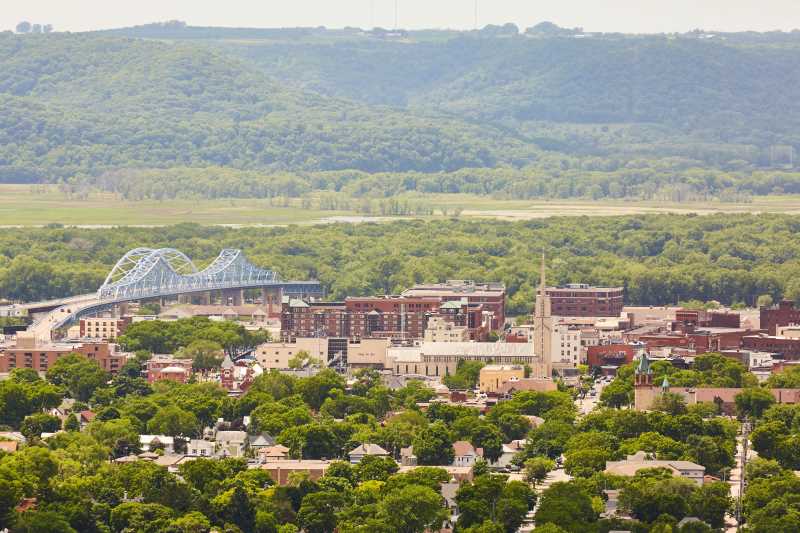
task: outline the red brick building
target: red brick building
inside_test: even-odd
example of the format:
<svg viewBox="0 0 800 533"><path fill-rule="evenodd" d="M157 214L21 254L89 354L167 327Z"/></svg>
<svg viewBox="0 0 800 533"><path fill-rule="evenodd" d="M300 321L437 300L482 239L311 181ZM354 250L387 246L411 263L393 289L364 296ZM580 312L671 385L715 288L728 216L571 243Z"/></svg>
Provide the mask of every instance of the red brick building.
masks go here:
<svg viewBox="0 0 800 533"><path fill-rule="evenodd" d="M587 346L587 364L591 368L606 366L621 366L633 362L636 353L639 347L632 344L609 344L605 345Z"/></svg>
<svg viewBox="0 0 800 533"><path fill-rule="evenodd" d="M671 347L678 348L692 348L693 344L690 338L684 335L670 334L661 334L655 333L653 334L642 335L637 339L646 345L647 349L650 350L657 348Z"/></svg>
<svg viewBox="0 0 800 533"><path fill-rule="evenodd" d="M786 359L800 359L800 339L767 335L749 335L742 338L742 348L755 351L769 352L783 355L781 356Z"/></svg>
<svg viewBox="0 0 800 533"><path fill-rule="evenodd" d="M409 297L429 297L436 298L443 302L458 301L466 299L469 304L481 304L484 310L492 313L491 330L498 331L503 328L505 320L505 302L506 292L504 284L495 282L479 283L470 280L449 280L445 283L427 284L419 284L403 292L400 296Z"/></svg>
<svg viewBox="0 0 800 533"><path fill-rule="evenodd" d="M617 317L621 314L624 303L623 287L607 288L592 287L584 284L569 284L562 287L552 287L545 289L551 300L551 315L556 316Z"/></svg>
<svg viewBox="0 0 800 533"><path fill-rule="evenodd" d="M440 298L428 297L385 296L347 298L344 302L318 303L295 299L284 301L281 316L281 335L284 340L306 337L330 337L355 339L368 338L422 339L430 317L439 316L455 325L467 327L472 340L485 340L492 329L493 315L486 312L483 304L471 302L466 298L444 301Z"/></svg>
<svg viewBox="0 0 800 533"><path fill-rule="evenodd" d="M760 328L768 331L769 335L776 335L778 326L786 326L794 324L800 324L800 310L795 307L794 302L787 300L783 300L778 305L770 307L760 307Z"/></svg>
<svg viewBox="0 0 800 533"><path fill-rule="evenodd" d="M672 330L686 333L690 333L699 328L740 328L741 324L740 315L737 313L730 313L700 310L682 309L676 312L676 318L672 325Z"/></svg>
<svg viewBox="0 0 800 533"><path fill-rule="evenodd" d="M170 356L162 355L156 355L147 361L146 366L148 383L153 383L163 380L175 381L181 383L186 383L192 374L192 359L188 358L181 358L177 359Z"/></svg>
<svg viewBox="0 0 800 533"><path fill-rule="evenodd" d="M117 372L124 364L127 358L126 354L116 352L115 345L99 341L97 342L65 343L57 343L34 346L20 345L8 348L0 355L0 372L8 372L16 368L30 368L40 372L46 372L59 358L72 353L77 353L97 362L104 370L113 374Z"/></svg>

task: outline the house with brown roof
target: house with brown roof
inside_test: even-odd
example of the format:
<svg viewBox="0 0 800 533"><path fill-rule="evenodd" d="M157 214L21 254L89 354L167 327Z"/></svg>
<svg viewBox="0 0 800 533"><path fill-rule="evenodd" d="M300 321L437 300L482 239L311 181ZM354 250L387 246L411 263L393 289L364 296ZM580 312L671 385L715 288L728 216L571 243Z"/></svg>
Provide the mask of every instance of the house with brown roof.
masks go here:
<svg viewBox="0 0 800 533"><path fill-rule="evenodd" d="M262 449L258 451L258 455L262 463L270 462L283 461L289 459L289 453L290 449L279 444L278 445L270 446Z"/></svg>
<svg viewBox="0 0 800 533"><path fill-rule="evenodd" d="M330 465L330 461L324 460L281 460L279 461L272 461L264 463L261 468L267 471L275 482L281 486L287 485L292 474L297 473L306 473L313 482L323 477Z"/></svg>
<svg viewBox="0 0 800 533"><path fill-rule="evenodd" d="M483 457L483 448L476 448L470 443L464 440L453 442L454 458L452 466L472 467L478 459Z"/></svg>

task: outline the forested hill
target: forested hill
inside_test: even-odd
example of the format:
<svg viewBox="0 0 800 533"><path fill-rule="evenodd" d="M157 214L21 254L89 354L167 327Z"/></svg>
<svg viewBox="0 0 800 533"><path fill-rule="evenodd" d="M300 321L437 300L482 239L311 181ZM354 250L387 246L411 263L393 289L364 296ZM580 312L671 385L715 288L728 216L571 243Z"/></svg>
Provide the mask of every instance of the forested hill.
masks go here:
<svg viewBox="0 0 800 533"><path fill-rule="evenodd" d="M81 183L105 184L118 193L144 176L158 177L165 168L182 177L219 175L265 193L347 188L360 195L387 196L407 190L422 192L473 192L514 197L739 198L743 195L800 191L797 151L800 135L800 32L642 36L592 34L541 25L522 34L513 26L489 27L481 31L365 32L360 30L208 28L163 24L85 34L0 34L0 182L50 181L78 176ZM219 196L220 191L190 181L178 188L198 194ZM149 196L150 183L134 196ZM278 177L290 186L275 187Z"/></svg>
<svg viewBox="0 0 800 533"><path fill-rule="evenodd" d="M530 161L536 153L536 148L492 127L479 127L451 117L426 116L308 93L284 86L257 68L223 52L199 45L78 34L22 35L0 34L0 181L30 181L70 176L76 173L133 167L191 167L220 166L241 169L290 170L436 171Z"/></svg>
<svg viewBox="0 0 800 533"><path fill-rule="evenodd" d="M533 122L575 125L571 134L580 136L587 125L647 125L650 131L633 135L643 142L656 142L679 135L721 144L750 144L762 147L777 143L800 145L800 45L741 45L722 40L659 36L637 37L561 37L535 38L523 35L492 37L465 35L441 41L416 41L354 40L321 44L305 41L235 46L235 50L287 83L323 94L378 104L387 104L416 109L443 111L481 121L525 130ZM618 141L610 136L600 143L612 145ZM551 125L549 134L559 136L558 128ZM540 123L535 129L547 132ZM568 135L561 138L569 145Z"/></svg>

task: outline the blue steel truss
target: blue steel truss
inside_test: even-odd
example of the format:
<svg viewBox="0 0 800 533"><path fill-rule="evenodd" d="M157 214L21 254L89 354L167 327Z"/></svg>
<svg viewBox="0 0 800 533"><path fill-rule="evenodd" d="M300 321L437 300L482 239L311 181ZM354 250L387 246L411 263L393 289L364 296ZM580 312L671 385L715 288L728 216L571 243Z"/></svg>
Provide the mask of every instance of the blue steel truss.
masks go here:
<svg viewBox="0 0 800 533"><path fill-rule="evenodd" d="M230 289L265 287L279 287L289 293L321 294L321 289L318 282L283 282L276 272L254 266L244 256L241 250L225 249L206 269L198 270L189 258L179 251L168 248L159 249L137 248L126 253L116 264L97 293L99 301L121 301L150 298L186 293Z"/></svg>

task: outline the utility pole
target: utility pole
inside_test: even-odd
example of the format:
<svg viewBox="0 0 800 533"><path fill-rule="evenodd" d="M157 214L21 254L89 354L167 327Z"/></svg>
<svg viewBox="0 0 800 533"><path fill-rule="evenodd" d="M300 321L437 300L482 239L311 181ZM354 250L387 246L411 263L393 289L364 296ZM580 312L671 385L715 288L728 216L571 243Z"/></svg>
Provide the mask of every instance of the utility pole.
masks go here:
<svg viewBox="0 0 800 533"><path fill-rule="evenodd" d="M478 31L478 4L479 0L474 0L474 29Z"/></svg>
<svg viewBox="0 0 800 533"><path fill-rule="evenodd" d="M394 23L394 30L398 30L398 20L399 4L399 0L395 0L395 4Z"/></svg>

